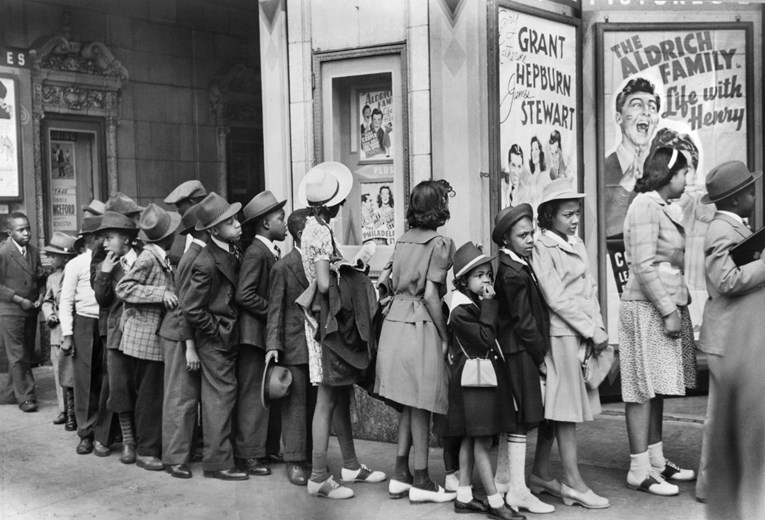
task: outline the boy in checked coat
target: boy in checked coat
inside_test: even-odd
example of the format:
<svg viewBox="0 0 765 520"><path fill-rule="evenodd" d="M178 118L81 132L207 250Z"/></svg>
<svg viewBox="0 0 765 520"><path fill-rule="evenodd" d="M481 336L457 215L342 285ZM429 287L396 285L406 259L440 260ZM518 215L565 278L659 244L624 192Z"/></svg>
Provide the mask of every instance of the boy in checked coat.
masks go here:
<svg viewBox="0 0 765 520"><path fill-rule="evenodd" d="M179 301L174 291L173 272L167 253L173 242L175 233L181 222L180 214L168 212L154 204L150 204L143 212L139 221L140 230L138 238L144 242L143 250L132 267L116 286L116 296L125 302L121 320L122 336L119 349L129 358L129 376L133 382L136 443L136 464L146 470L157 471L164 469L160 459L162 446L162 404L164 373L163 354L158 333L162 319L166 311L175 309Z"/></svg>
<svg viewBox="0 0 765 520"><path fill-rule="evenodd" d="M310 458L312 451L311 425L316 399L317 387L310 384L308 372L308 353L305 334L305 314L295 301L309 286L302 263L300 240L307 217L311 214L307 208L292 211L286 224L296 245L286 256L274 264L271 271L266 337L267 354L286 367L293 374L289 394L281 399L284 455L288 480L294 485L305 486L310 475Z"/></svg>
<svg viewBox="0 0 765 520"><path fill-rule="evenodd" d="M236 436L234 450L238 465L252 475L269 475L271 471L266 462L279 454L280 418L277 406L271 408L270 414L274 421L269 426L269 412L260 402L261 387L266 363L266 321L268 309L270 272L281 254L273 241L283 241L287 232L284 220L286 200L279 202L269 190L256 195L245 207L243 226L249 223L255 228L255 235L243 258L235 297L240 310L239 325L241 346L237 361L237 373L238 393L236 419ZM267 440L271 441L268 447Z"/></svg>
<svg viewBox="0 0 765 520"><path fill-rule="evenodd" d="M227 480L247 480L248 473L235 467L231 441L232 417L237 395L237 384L235 368L238 340L237 320L238 312L234 297L242 253L234 243L241 237L241 227L235 216L242 206L238 203L231 204L213 191L198 206L195 230L206 230L209 236L209 243L198 255L192 267L189 282L181 286L180 302L183 313L195 333L195 345L200 359L202 374L202 418L204 442L203 468L205 477Z"/></svg>

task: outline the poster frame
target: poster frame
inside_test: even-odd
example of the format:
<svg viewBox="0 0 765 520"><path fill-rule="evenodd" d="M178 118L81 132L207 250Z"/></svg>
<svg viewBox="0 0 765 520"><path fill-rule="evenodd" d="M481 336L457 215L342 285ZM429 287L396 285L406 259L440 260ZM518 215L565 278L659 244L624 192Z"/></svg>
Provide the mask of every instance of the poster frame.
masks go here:
<svg viewBox="0 0 765 520"><path fill-rule="evenodd" d="M606 33L621 32L636 34L663 31L689 31L700 30L723 31L744 31L745 36L746 96L746 108L747 162L750 169L755 168L755 150L751 143L755 135L754 101L752 96L754 91L754 73L753 38L754 24L750 22L731 22L727 23L709 22L613 23L601 22L595 24L595 76L596 138L597 172L604 171L606 159L606 144L605 133L608 110L604 103L605 91L605 54L604 41ZM605 180L602 175L597 175L597 221L598 283L599 295L604 321L608 323L608 293L607 264L608 260L606 240Z"/></svg>
<svg viewBox="0 0 765 520"><path fill-rule="evenodd" d="M351 127L352 129L350 143L350 153L360 153L361 149L361 141L359 133L354 130L360 126L360 113L361 109L359 101L359 96L361 92L377 89L392 88L392 84L380 83L375 85L373 84L362 87L356 87L352 88L350 94L352 97L350 101L351 111ZM393 164L393 157L385 157L380 159L363 159L359 160L359 164Z"/></svg>
<svg viewBox="0 0 765 520"><path fill-rule="evenodd" d="M560 14L506 0L490 0L487 11L488 59L488 89L489 161L490 193L490 206L492 210L492 217L501 210L501 167L502 163L501 136L499 131L494 131L500 127L499 116L500 100L499 77L499 9L503 8L557 23L573 27L575 34L576 63L581 63L582 55L582 20L577 17ZM577 89L576 102L576 126L578 138L576 148L577 158L575 162L577 169L576 177L578 189L582 190L584 185L583 108L583 76L581 68L576 68L574 81ZM578 231L580 237L584 237L587 223L586 212L583 212ZM496 255L497 245L492 242L492 252ZM578 7L578 5L566 2L560 4Z"/></svg>
<svg viewBox="0 0 765 520"><path fill-rule="evenodd" d="M16 142L14 143L16 152L17 176L17 180L18 192L14 195L4 195L0 192L0 203L15 202L23 201L24 195L24 190L21 155L22 151L20 147L21 135L21 130L19 99L19 81L18 76L6 73L0 73L0 79L10 80L13 85L14 91L14 98L13 98L16 127Z"/></svg>

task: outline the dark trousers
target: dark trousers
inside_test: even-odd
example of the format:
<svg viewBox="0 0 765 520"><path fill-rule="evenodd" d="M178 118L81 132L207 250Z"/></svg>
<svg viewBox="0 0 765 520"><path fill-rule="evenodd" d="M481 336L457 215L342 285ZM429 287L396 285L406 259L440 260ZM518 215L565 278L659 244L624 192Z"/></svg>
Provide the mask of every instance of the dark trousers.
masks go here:
<svg viewBox="0 0 765 520"><path fill-rule="evenodd" d="M102 380L103 354L103 348L98 328L98 319L74 315L73 328L74 356L73 360L74 376L74 390L75 412L78 428L78 435L82 438L94 438L94 428L98 418L99 404Z"/></svg>
<svg viewBox="0 0 765 520"><path fill-rule="evenodd" d="M107 405L109 410L117 414L122 413L133 412L135 408L135 397L136 393L133 383L132 371L134 358L128 356L118 349L107 349L107 361L110 391Z"/></svg>
<svg viewBox="0 0 765 520"><path fill-rule="evenodd" d="M317 395L317 387L311 384L309 380L308 364L300 365L285 365L292 375L292 382L289 393L280 400L282 420L282 427L284 447L284 461L289 462L295 462L310 461L312 452L312 421Z"/></svg>
<svg viewBox="0 0 765 520"><path fill-rule="evenodd" d="M108 350L104 350L102 357L102 366L101 389L99 399L98 415L94 429L95 440L106 446L110 446L114 441L116 435L119 431L119 423L117 415L112 412L107 406L110 393L109 375L108 366ZM106 346L106 337L101 335L101 344Z"/></svg>
<svg viewBox="0 0 765 520"><path fill-rule="evenodd" d="M4 346L8 361L9 367L6 386L2 391L2 402L11 402L15 400L19 405L27 401L35 401L35 382L31 371L30 362L35 343L36 317L14 316L0 316L0 348Z"/></svg>
<svg viewBox="0 0 765 520"><path fill-rule="evenodd" d="M201 384L202 418L204 444L203 471L217 471L234 468L233 451L230 437L232 432L232 418L237 396L236 361L238 347L206 341L197 341L197 348L202 370Z"/></svg>
<svg viewBox="0 0 765 520"><path fill-rule="evenodd" d="M162 425L163 438L162 451L162 462L167 465L185 464L190 462L193 446L194 430L197 420L197 408L199 403L201 391L201 376L199 371L190 372L186 367L186 348L184 343L162 338L164 356L164 395Z"/></svg>
<svg viewBox="0 0 765 520"><path fill-rule="evenodd" d="M239 458L257 458L264 457L267 452L266 444L269 431L269 410L263 407L261 400L261 391L263 374L265 367L265 352L261 349L251 345L241 345L239 351L236 363L237 389L238 393L236 407L234 455ZM279 440L277 436L277 448L275 453L279 453L278 444Z"/></svg>

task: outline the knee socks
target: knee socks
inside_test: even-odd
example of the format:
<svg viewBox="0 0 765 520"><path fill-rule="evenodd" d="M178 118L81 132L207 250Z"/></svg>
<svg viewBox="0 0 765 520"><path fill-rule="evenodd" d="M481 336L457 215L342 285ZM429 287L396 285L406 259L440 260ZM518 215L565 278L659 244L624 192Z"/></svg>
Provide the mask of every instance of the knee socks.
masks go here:
<svg viewBox="0 0 765 520"><path fill-rule="evenodd" d="M509 434L505 433L500 433L497 449L497 462L495 476L495 482L506 483L510 481L509 443Z"/></svg>
<svg viewBox="0 0 765 520"><path fill-rule="evenodd" d="M526 438L526 435L509 434L507 443L510 472L509 471L510 493L517 492L525 492L527 488L525 480Z"/></svg>
<svg viewBox="0 0 765 520"><path fill-rule="evenodd" d="M118 414L118 416L123 439L123 445L131 444L135 445L135 441L132 428L133 424L132 413L130 412L122 412Z"/></svg>
<svg viewBox="0 0 765 520"><path fill-rule="evenodd" d="M343 458L343 467L350 470L359 470L361 467L356 455L354 441L352 437L350 439L339 443L340 450Z"/></svg>
<svg viewBox="0 0 765 520"><path fill-rule="evenodd" d="M312 470L310 479L315 482L322 482L328 479L329 475L327 465L327 451L312 451Z"/></svg>

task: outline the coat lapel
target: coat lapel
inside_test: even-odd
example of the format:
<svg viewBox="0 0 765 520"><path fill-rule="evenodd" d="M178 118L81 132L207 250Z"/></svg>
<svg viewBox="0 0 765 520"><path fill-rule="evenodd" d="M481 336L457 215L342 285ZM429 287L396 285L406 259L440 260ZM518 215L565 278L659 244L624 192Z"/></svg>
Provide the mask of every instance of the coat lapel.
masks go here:
<svg viewBox="0 0 765 520"><path fill-rule="evenodd" d="M235 264L236 260L232 254L221 249L218 245L213 242L207 245L210 250L215 260L217 267L226 278L235 286L237 285L236 269Z"/></svg>
<svg viewBox="0 0 765 520"><path fill-rule="evenodd" d="M6 246L10 251L10 255L19 265L22 269L30 274L34 275L35 273L33 268L31 264L20 252L16 246L12 243L12 239L9 239ZM31 255L30 247L27 245L27 255Z"/></svg>
<svg viewBox="0 0 765 520"><path fill-rule="evenodd" d="M276 258L273 251L266 246L261 240L256 237L253 240L252 244L259 248L266 257L269 270L270 272L270 269L276 261Z"/></svg>
<svg viewBox="0 0 765 520"><path fill-rule="evenodd" d="M743 238L745 238L751 235L751 230L742 223L731 217L723 213L717 212L714 218L718 218L730 224L733 229Z"/></svg>

